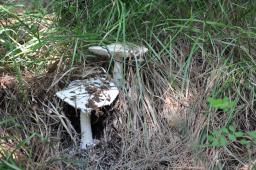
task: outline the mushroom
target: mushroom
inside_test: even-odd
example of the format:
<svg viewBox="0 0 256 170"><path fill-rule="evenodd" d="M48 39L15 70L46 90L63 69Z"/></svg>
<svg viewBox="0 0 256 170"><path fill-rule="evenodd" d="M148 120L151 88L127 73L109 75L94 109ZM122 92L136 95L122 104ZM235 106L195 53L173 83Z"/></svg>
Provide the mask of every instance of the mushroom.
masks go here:
<svg viewBox="0 0 256 170"><path fill-rule="evenodd" d="M143 46L139 46L129 43L124 44L118 43L112 43L112 44L105 46L95 46L89 47L89 51L93 53L98 55L110 57L114 57L114 61L113 78L118 87L121 87L122 83L122 81L123 69L122 64L125 59L129 57L136 58L141 56L147 52L148 50L147 48Z"/></svg>
<svg viewBox="0 0 256 170"><path fill-rule="evenodd" d="M89 47L89 51L95 54L103 56L114 57L114 65L113 76L114 82L107 80L107 75L103 74L84 80L76 80L71 82L68 87L63 90L56 93L57 97L64 101L73 107L81 111L80 117L81 131L81 149L85 149L89 146L94 145L92 134L90 117L91 111L106 106L111 105L117 97L119 93L119 91L115 84L115 82L119 88L122 84L122 78L123 70L122 63L126 58L131 57L135 58L141 56L149 50L143 46L139 46L132 44L128 44L114 43L106 46L95 46Z"/></svg>
<svg viewBox="0 0 256 170"><path fill-rule="evenodd" d="M91 121L90 119L91 111L106 106L111 105L117 97L119 93L118 89L113 82L107 79L107 75L100 75L84 80L76 80L71 82L68 87L63 90L56 93L59 98L73 107L80 110L80 115L81 137L81 142L80 149L86 149L90 146L94 145L94 141L92 136Z"/></svg>

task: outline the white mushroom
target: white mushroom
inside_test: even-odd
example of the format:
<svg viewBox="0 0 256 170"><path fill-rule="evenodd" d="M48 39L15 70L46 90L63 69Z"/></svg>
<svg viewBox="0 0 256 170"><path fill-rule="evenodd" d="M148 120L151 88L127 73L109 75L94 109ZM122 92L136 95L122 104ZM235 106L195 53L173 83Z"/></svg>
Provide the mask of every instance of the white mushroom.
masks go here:
<svg viewBox="0 0 256 170"><path fill-rule="evenodd" d="M73 81L69 84L67 88L63 90L56 93L57 97L58 97L73 107L81 110L80 118L81 130L81 149L85 149L89 146L94 145L92 134L90 115L91 115L91 111L101 107L111 105L117 97L119 93L118 89L113 82L106 79L106 75L102 76L98 75L98 76L84 80L79 80Z"/></svg>
<svg viewBox="0 0 256 170"><path fill-rule="evenodd" d="M118 43L114 43L106 46L95 46L89 47L89 51L95 54L103 56L114 57L114 61L113 78L116 84L120 87L122 84L123 72L123 68L122 66L123 60L129 57L135 57L133 58L139 57L146 53L148 50L147 48L143 46L139 46L129 43L124 44Z"/></svg>

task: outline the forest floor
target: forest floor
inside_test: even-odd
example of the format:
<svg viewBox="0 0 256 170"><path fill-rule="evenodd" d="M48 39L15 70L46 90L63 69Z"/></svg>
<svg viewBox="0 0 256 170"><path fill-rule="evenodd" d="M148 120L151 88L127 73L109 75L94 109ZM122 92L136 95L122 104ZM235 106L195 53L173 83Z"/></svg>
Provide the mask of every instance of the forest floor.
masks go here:
<svg viewBox="0 0 256 170"><path fill-rule="evenodd" d="M164 169L237 169L246 170L253 169L256 163L256 33L255 16L256 6L253 2L209 1L157 1L151 0L146 3L137 1L126 2L119 0L96 0L92 1L74 0L44 1L36 0L29 2L8 0L0 3L0 169ZM84 79L98 74L102 68L111 74L114 65L111 59L93 55L87 48L93 45L105 45L113 42L130 42L145 46L150 50L143 57L142 61L128 59L123 62L125 82L115 103L110 106L91 113L93 136L97 141L97 145L85 151L79 149L80 133L79 111L64 103L56 97L55 93L65 87L73 80Z"/></svg>

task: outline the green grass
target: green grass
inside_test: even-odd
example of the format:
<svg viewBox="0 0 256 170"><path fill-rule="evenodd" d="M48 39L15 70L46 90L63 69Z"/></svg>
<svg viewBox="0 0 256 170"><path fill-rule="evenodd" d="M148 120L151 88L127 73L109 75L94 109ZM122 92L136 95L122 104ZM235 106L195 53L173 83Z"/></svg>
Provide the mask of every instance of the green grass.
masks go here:
<svg viewBox="0 0 256 170"><path fill-rule="evenodd" d="M15 75L18 81L18 91L25 105L30 105L33 97L37 98L25 87L26 81L23 77L26 71L32 72L35 77L45 76L50 64L61 59L65 71L82 63L86 66L100 65L98 59L88 53L88 46L95 44L107 44L111 42L131 42L145 45L149 50L144 63L134 62L134 67L125 64L125 75L128 82L135 83L135 88L128 85L122 90L126 100L127 110L122 110L121 119L125 122L118 131L122 137L122 143L119 156L117 156L118 161L105 167L121 168L136 167L144 168L162 166L163 159L168 162L168 167L175 167L179 165L179 161L171 157L170 153L176 153L176 149L170 149L169 138L172 134L172 126L165 116L171 115L170 111L163 115L162 107L168 98L179 103L184 116L175 126L175 132L181 134L178 153L183 158L191 154L193 163L189 164L184 160L184 166L215 168L229 168L240 167L255 161L254 147L254 138L249 135L245 135L246 140L251 141L252 145L246 146L239 143L242 139L233 140L218 147L213 147L208 137L218 138L215 134L232 125L237 131L247 134L255 130L256 72L256 51L255 47L256 35L255 15L256 5L253 1L243 1L219 0L211 1L195 0L191 1L149 0L134 0L130 1L118 0L93 0L89 1L75 0L50 0L45 4L41 1L33 1L29 5L21 6L25 3L14 3L8 1L0 5L0 70ZM22 128L27 128L25 135L31 129L44 136L54 140L55 126L49 129L42 130L43 125L36 126L25 124L19 118L16 122L23 123ZM41 159L34 162L35 155L28 156L29 167L41 167L62 166L46 159L47 152ZM9 99L1 99L4 109L9 114L16 115L23 106L16 106L12 109L8 106ZM20 167L15 161L5 159L0 166L9 167L14 169ZM233 101L237 104L226 110L224 101ZM41 109L42 124L49 123ZM62 126L64 121L56 120L53 115L52 121ZM54 97L50 96L45 102L55 102ZM35 136L34 145L39 141L41 147L45 146ZM75 166L90 167L79 163L71 164ZM23 8L23 13L14 12L18 8ZM182 106L184 100L189 104L188 108ZM47 144L46 148L52 151L56 150ZM150 155L156 156L155 162L151 161ZM102 160L97 168L107 164ZM68 75L72 77L76 72L72 70ZM37 114L29 116L32 119L38 118ZM128 95L133 92L136 94L134 98ZM199 162L196 155L201 155L199 159L204 163ZM55 72L58 78L61 72ZM63 160L64 164L69 164L67 160ZM141 132L143 137L137 137ZM158 127L154 134L154 127ZM32 109L27 109L30 114ZM97 59L97 63L91 62Z"/></svg>

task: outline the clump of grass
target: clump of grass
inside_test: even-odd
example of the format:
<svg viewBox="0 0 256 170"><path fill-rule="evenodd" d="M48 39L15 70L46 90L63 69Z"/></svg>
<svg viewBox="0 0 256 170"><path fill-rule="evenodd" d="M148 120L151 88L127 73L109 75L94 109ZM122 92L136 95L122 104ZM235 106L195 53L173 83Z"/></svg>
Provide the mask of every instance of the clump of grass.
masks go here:
<svg viewBox="0 0 256 170"><path fill-rule="evenodd" d="M90 1L76 0L59 0L46 3L44 8L32 4L31 8L18 14L12 11L18 7L7 4L0 6L0 15L6 19L1 20L0 35L0 42L1 68L11 67L16 73L16 77L22 86L21 91L27 95L28 107L24 106L11 96L12 92L4 91L5 98L1 102L1 111L5 109L4 115L15 117L25 110L29 118L26 122L18 117L15 121L20 125L15 131L23 144L13 143L20 151L24 151L28 167L35 168L57 167L88 168L114 168L118 169L137 168L185 168L189 167L200 168L220 168L229 169L246 166L252 166L255 161L253 138L245 134L255 131L255 77L256 73L255 50L255 14L256 6L252 1L244 2L222 1L183 1L151 0L147 1L97 0ZM122 42L129 41L145 45L149 48L149 52L144 58L144 62L134 61L124 62L126 83L121 95L119 106L112 116L113 120L109 120L102 146L89 151L89 156L77 156L77 162L70 161L70 157L60 157L61 153L66 153L63 147L52 147L52 142L60 146L64 142L54 137L62 138L64 130L71 139L66 144L76 143L75 134L69 121L58 106L52 93L69 81L68 77L72 79L83 73L74 71L74 67L78 66L82 71L86 71L88 67L99 65L108 68L108 63L88 54L87 47L92 44L104 44L117 41ZM50 76L48 83L42 83L38 89L25 91L26 81L24 74L26 70L33 72L36 80L43 80L38 75L43 77ZM1 165L14 168L20 165L11 156L7 159L4 152L5 158ZM226 135L231 133L229 127L246 135L230 141ZM225 134L220 145L211 145L219 138L219 134ZM41 100L40 93L34 93L39 90L43 93L47 91L50 95ZM243 138L253 142L249 145L241 144ZM34 147L38 145L46 150L42 153ZM236 103L226 109L225 102ZM36 111L31 108L36 99ZM214 102L220 103L218 107L214 107ZM112 154L101 153L102 149ZM49 60L54 62L49 68ZM15 107L9 107L14 101ZM46 143L41 139L48 138ZM79 63L83 62L83 68ZM9 126L3 126L4 130Z"/></svg>

